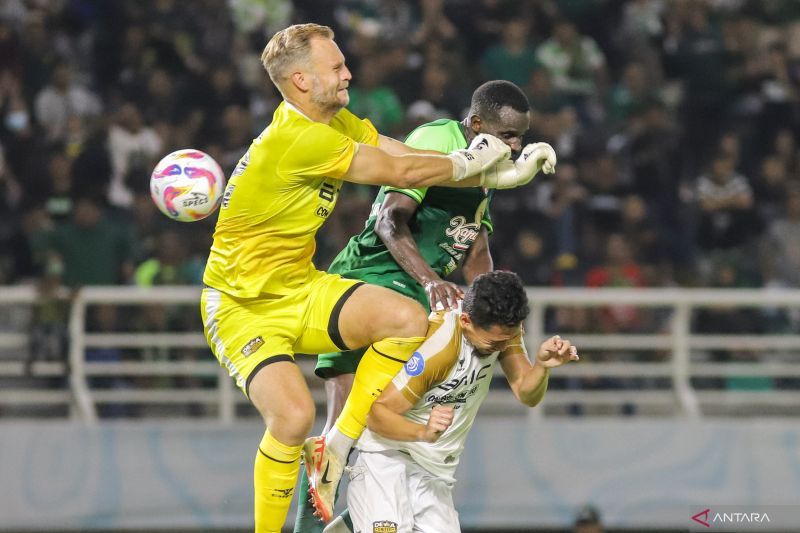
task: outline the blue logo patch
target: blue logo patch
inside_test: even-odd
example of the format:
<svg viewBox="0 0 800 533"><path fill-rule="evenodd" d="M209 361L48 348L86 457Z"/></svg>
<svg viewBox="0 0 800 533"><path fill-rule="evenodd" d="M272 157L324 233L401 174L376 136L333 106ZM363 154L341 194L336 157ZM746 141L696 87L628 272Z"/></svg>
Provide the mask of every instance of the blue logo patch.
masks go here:
<svg viewBox="0 0 800 533"><path fill-rule="evenodd" d="M413 354L404 367L406 372L409 376L414 377L420 375L424 370L425 364L423 356L418 352L414 352Z"/></svg>

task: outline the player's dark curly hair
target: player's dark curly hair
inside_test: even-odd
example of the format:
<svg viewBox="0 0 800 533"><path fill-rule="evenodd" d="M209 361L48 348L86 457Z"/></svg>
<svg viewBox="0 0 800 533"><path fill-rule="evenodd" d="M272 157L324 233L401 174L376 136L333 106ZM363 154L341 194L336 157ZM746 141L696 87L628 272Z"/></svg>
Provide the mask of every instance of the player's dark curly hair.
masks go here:
<svg viewBox="0 0 800 533"><path fill-rule="evenodd" d="M465 294L462 305L462 311L468 314L473 323L479 327L486 329L496 325L511 327L517 326L525 320L529 313L528 299L524 289L522 281L517 274L505 271L493 271L481 275L475 278L472 284Z"/></svg>
<svg viewBox="0 0 800 533"><path fill-rule="evenodd" d="M515 84L511 82L503 80L497 80L484 83L475 90L472 96L470 111L470 115L475 114L485 118L496 119L500 110L505 106L509 106L516 111L523 113L528 112L530 108L529 102L524 92Z"/></svg>

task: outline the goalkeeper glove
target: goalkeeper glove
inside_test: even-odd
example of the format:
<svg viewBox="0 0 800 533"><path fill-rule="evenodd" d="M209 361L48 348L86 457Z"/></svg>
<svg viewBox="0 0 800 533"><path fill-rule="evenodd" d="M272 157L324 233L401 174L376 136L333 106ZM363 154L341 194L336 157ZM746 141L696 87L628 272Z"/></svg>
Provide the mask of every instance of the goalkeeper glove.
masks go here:
<svg viewBox="0 0 800 533"><path fill-rule="evenodd" d="M479 134L473 140L469 148L455 151L446 156L453 161L453 181L457 181L480 174L500 161L507 160L510 156L510 147L494 136L486 134Z"/></svg>
<svg viewBox="0 0 800 533"><path fill-rule="evenodd" d="M481 180L482 185L489 188L503 189L512 188L527 184L541 170L546 174L551 174L555 172L555 166L558 161L554 150L547 142L528 144L515 162L507 161L500 161L493 167L484 171Z"/></svg>

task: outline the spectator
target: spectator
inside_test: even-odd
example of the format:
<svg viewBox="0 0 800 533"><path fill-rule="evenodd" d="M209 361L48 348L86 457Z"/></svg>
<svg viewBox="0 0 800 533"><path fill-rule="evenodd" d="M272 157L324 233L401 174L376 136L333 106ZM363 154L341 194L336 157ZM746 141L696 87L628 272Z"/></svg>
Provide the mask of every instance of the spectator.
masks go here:
<svg viewBox="0 0 800 533"><path fill-rule="evenodd" d="M632 250L621 234L611 234L606 241L606 257L603 263L590 269L586 275L586 287L644 287L646 284L641 265L636 261ZM645 320L642 313L633 306L627 305L614 305L599 310L596 316L598 324L602 332L634 332L642 330Z"/></svg>
<svg viewBox="0 0 800 533"><path fill-rule="evenodd" d="M402 123L404 112L398 97L392 88L383 83L384 75L381 56L363 59L353 84L350 88L350 101L348 108L358 116L363 116L370 119L379 131L393 132L399 135L398 126Z"/></svg>
<svg viewBox="0 0 800 533"><path fill-rule="evenodd" d="M37 95L35 102L36 118L38 123L44 130L46 140L52 142L63 141L67 139L69 118L74 117L84 119L99 115L102 109L101 103L97 96L85 87L73 81L73 74L69 66L64 63L57 64L52 73L49 84Z"/></svg>
<svg viewBox="0 0 800 533"><path fill-rule="evenodd" d="M764 158L761 162L758 178L753 182L754 196L754 204L760 220L772 220L776 218L782 213L789 183L789 176L785 165L782 159L775 155L771 155Z"/></svg>
<svg viewBox="0 0 800 533"><path fill-rule="evenodd" d="M726 123L727 105L731 100L727 96L729 88L726 72L724 44L717 25L712 22L707 3L701 2L683 2L667 12L667 33L664 40L665 57L668 73L682 80L684 91L682 116L686 137L684 142L687 149L684 155L691 159L693 165L697 165L708 156L708 140L717 138Z"/></svg>
<svg viewBox="0 0 800 533"><path fill-rule="evenodd" d="M126 282L133 275L132 254L132 245L129 230L113 221L106 216L98 200L90 197L83 197L75 200L71 221L56 226L43 237L41 245L48 263L43 266L50 271L60 271L63 283L70 287L79 287L85 285L112 285Z"/></svg>
<svg viewBox="0 0 800 533"><path fill-rule="evenodd" d="M625 197L622 202L620 226L619 230L626 242L630 243L632 249L637 250L644 267L653 266L669 260L670 255L661 248L662 244L659 240L657 226L652 219L645 203L641 197L632 194Z"/></svg>
<svg viewBox="0 0 800 533"><path fill-rule="evenodd" d="M247 110L239 105L231 104L224 109L221 121L221 129L215 140L220 149L220 154L216 154L216 159L223 169L226 175L230 175L236 165L248 148L253 139L253 121Z"/></svg>
<svg viewBox="0 0 800 533"><path fill-rule="evenodd" d="M745 244L755 229L752 215L753 195L751 187L746 177L736 173L732 157L724 154L719 154L713 159L709 173L699 176L697 184L697 196L700 209L700 221L697 240L699 246L706 251L735 248Z"/></svg>
<svg viewBox="0 0 800 533"><path fill-rule="evenodd" d="M653 85L647 78L647 73L643 65L639 63L631 62L624 69L621 82L610 91L608 105L608 113L611 124L621 124L635 111L643 109L646 104L655 99Z"/></svg>
<svg viewBox="0 0 800 533"><path fill-rule="evenodd" d="M153 129L145 125L140 110L133 102L123 103L117 112L115 123L109 128L108 139L109 153L111 158L112 172L108 195L109 202L116 207L128 208L133 204L133 191L140 191L149 189L148 179L150 170L157 160L162 148L162 140Z"/></svg>
<svg viewBox="0 0 800 533"><path fill-rule="evenodd" d="M541 183L537 192L537 200L538 210L550 219L556 248L556 261L569 270L575 269L577 261L579 238L578 231L580 218L583 207L588 195L586 189L577 181L577 170L574 165L562 162L557 169L556 174L548 181Z"/></svg>
<svg viewBox="0 0 800 533"><path fill-rule="evenodd" d="M411 43L416 44L432 41L436 41L453 42L458 36L458 30L449 19L445 13L444 8L445 4L444 0L428 0L421 2L422 18L419 28L411 38Z"/></svg>
<svg viewBox="0 0 800 533"><path fill-rule="evenodd" d="M536 51L536 56L539 61L551 74L555 88L566 95L577 105L581 105L600 87L604 85L605 62L605 56L593 39L579 33L574 23L565 19L561 19L554 24L552 37L539 46Z"/></svg>
<svg viewBox="0 0 800 533"><path fill-rule="evenodd" d="M62 152L55 152L50 156L47 167L49 182L44 191L44 208L50 219L57 223L68 221L72 214L73 208L73 196L72 163Z"/></svg>
<svg viewBox="0 0 800 533"><path fill-rule="evenodd" d="M488 79L504 79L512 82L520 86L526 86L533 72L542 67L537 59L535 50L529 42L529 24L527 20L520 18L508 20L501 34L501 43L488 48L482 58L482 65L484 76Z"/></svg>
<svg viewBox="0 0 800 533"><path fill-rule="evenodd" d="M177 232L173 231L165 231L159 235L156 247L155 256L141 263L136 269L134 276L136 284L143 287L150 287L156 285L179 285L190 284L197 285L201 284L204 265L201 261L189 257L189 251Z"/></svg>
<svg viewBox="0 0 800 533"><path fill-rule="evenodd" d="M28 102L25 98L23 88L19 78L7 71L0 75L0 139L5 149L5 162L9 165L9 170L23 179L30 169L30 163L39 147L39 143L35 134Z"/></svg>
<svg viewBox="0 0 800 533"><path fill-rule="evenodd" d="M420 100L428 102L436 108L438 113L446 113L447 117L460 116L464 108L469 105L469 98L465 102L462 97L462 93L454 88L455 83L450 70L445 64L437 61L426 64L422 73L422 85L420 89Z"/></svg>
<svg viewBox="0 0 800 533"><path fill-rule="evenodd" d="M551 284L553 274L552 270L554 258L551 251L550 243L537 232L531 229L525 228L517 232L515 246L512 252L516 255L511 261L501 256L501 261L505 261L520 269L524 274L523 281L525 285L538 286L547 286Z"/></svg>
<svg viewBox="0 0 800 533"><path fill-rule="evenodd" d="M770 225L767 232L767 238L762 245L761 252L765 285L775 287L800 288L800 188L796 185L787 190L785 201L785 214L775 219Z"/></svg>

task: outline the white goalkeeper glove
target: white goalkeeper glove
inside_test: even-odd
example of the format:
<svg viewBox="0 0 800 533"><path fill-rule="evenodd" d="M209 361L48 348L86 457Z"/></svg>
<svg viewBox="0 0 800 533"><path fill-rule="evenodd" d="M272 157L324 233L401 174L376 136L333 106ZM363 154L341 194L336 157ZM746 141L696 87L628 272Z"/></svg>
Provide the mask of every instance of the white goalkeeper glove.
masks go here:
<svg viewBox="0 0 800 533"><path fill-rule="evenodd" d="M556 153L548 143L541 142L527 145L515 162L507 161L500 161L493 167L484 171L481 181L482 185L488 188L505 189L517 187L529 183L540 170L547 174L554 174L557 161Z"/></svg>
<svg viewBox="0 0 800 533"><path fill-rule="evenodd" d="M458 181L479 174L503 160L508 160L511 153L510 147L494 136L486 134L478 134L468 148L455 151L446 156L453 161L453 181Z"/></svg>

